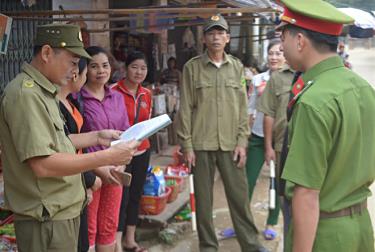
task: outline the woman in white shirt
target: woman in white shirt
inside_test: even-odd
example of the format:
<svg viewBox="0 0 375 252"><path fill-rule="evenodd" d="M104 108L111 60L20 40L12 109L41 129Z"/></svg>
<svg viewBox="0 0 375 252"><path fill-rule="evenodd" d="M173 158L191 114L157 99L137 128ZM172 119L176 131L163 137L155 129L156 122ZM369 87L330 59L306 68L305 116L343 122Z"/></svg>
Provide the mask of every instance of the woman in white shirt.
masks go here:
<svg viewBox="0 0 375 252"><path fill-rule="evenodd" d="M282 67L285 62L285 60L281 46L281 42L279 39L270 41L267 51L268 53L267 58L269 70L263 73L254 76L250 88L250 92L248 108L249 119L250 125L252 129L249 143L247 161L246 165L249 190L249 196L251 200L258 176L264 163L264 145L263 122L263 118L264 116L262 112L256 111L257 100L262 94L273 71L276 71ZM278 200L276 200L276 205L275 209L269 210L266 227L263 233L266 240L273 240L277 234L273 227L277 223L280 209Z"/></svg>

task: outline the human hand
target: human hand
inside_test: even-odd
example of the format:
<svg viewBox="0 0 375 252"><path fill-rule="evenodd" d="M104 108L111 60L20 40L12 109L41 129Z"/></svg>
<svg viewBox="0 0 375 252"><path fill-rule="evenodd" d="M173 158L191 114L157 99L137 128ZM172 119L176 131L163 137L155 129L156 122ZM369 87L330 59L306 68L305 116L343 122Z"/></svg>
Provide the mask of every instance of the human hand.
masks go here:
<svg viewBox="0 0 375 252"><path fill-rule="evenodd" d="M95 179L94 183L91 187L90 189L93 191L97 191L102 185L102 179L101 181L100 177L96 176Z"/></svg>
<svg viewBox="0 0 375 252"><path fill-rule="evenodd" d="M117 140L119 139L122 132L122 131L110 129L107 129L103 130L97 131L97 141L98 145L109 146L110 146L111 142L112 141Z"/></svg>
<svg viewBox="0 0 375 252"><path fill-rule="evenodd" d="M94 171L94 172L100 177L104 185L105 184L110 184L117 185L121 185L121 182L117 180L115 176L114 177L111 171L112 169L116 169L118 167L116 166L103 166L98 168Z"/></svg>
<svg viewBox="0 0 375 252"><path fill-rule="evenodd" d="M189 169L189 173L191 173L192 166L193 167L195 167L196 161L196 157L194 151L191 150L191 151L184 152L184 158L187 163L187 165Z"/></svg>
<svg viewBox="0 0 375 252"><path fill-rule="evenodd" d="M109 157L111 162L113 166L124 165L129 164L138 147L140 144L140 142L133 140L129 142L121 142L112 146L105 150L109 153Z"/></svg>
<svg viewBox="0 0 375 252"><path fill-rule="evenodd" d="M233 161L236 162L237 162L237 167L239 168L243 168L245 166L246 160L246 149L245 147L237 146L234 151L233 157Z"/></svg>
<svg viewBox="0 0 375 252"><path fill-rule="evenodd" d="M92 189L86 189L86 195L88 202L88 204L92 202L93 198L93 193Z"/></svg>
<svg viewBox="0 0 375 252"><path fill-rule="evenodd" d="M265 160L267 165L269 166L269 164L271 160L275 161L276 159L276 155L274 149L271 147L267 148L265 148Z"/></svg>

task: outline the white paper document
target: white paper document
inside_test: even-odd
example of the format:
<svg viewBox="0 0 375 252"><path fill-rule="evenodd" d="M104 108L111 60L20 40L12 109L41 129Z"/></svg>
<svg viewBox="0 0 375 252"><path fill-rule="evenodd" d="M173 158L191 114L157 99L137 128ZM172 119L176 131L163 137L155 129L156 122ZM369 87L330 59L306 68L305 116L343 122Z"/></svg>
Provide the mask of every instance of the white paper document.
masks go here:
<svg viewBox="0 0 375 252"><path fill-rule="evenodd" d="M117 144L121 141L125 141L125 142L133 140L141 141L149 137L158 131L164 128L172 123L171 119L170 118L167 114L163 114L154 118L144 121L138 123L132 126L122 133L119 140L113 141L112 140L111 145Z"/></svg>

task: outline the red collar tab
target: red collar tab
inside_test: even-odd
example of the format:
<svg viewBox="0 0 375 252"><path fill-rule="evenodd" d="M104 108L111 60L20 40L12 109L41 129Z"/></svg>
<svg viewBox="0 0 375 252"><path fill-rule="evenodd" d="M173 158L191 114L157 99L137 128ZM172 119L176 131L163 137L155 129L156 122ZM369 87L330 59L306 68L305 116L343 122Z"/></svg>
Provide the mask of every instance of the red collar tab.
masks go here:
<svg viewBox="0 0 375 252"><path fill-rule="evenodd" d="M301 75L293 85L292 90L293 97L292 98L288 104L288 109L291 109L294 105L296 102L300 92L304 89L305 84L302 78L302 76Z"/></svg>
<svg viewBox="0 0 375 252"><path fill-rule="evenodd" d="M315 18L309 17L293 11L284 6L284 12L282 16L281 15L281 20L287 23L306 29L325 34L333 35L337 36L341 34L343 28L343 24L335 23Z"/></svg>
<svg viewBox="0 0 375 252"><path fill-rule="evenodd" d="M297 80L293 85L292 90L293 96L295 96L300 92L302 91L300 90L304 90L303 89L305 85L305 84L301 76L297 79Z"/></svg>

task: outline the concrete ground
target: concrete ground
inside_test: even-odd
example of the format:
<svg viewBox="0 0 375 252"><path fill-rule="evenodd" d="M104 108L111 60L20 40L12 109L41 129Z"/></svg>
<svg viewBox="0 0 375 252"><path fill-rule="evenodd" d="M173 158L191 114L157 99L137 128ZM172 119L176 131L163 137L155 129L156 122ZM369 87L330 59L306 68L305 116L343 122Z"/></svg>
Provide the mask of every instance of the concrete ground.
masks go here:
<svg viewBox="0 0 375 252"><path fill-rule="evenodd" d="M251 203L251 207L255 222L260 232L259 238L263 245L271 251L282 251L281 243L282 235L282 217L279 218L280 221L276 228L278 236L274 241L265 241L261 233L263 230L267 216L268 189L269 170L265 168L260 175L257 186L254 193L254 197ZM214 199L213 214L214 222L217 232L226 228L233 226L230 218L229 211L224 191L222 181L217 170L216 177L216 181L214 187ZM150 248L150 252L198 252L198 239L197 234L189 230L183 235L185 236L172 246L169 245L159 244L155 241L147 242L143 242L142 245ZM219 241L219 252L237 252L241 250L235 238L224 240ZM153 155L151 162L152 164L164 166L170 164L172 161L169 148L160 155Z"/></svg>
<svg viewBox="0 0 375 252"><path fill-rule="evenodd" d="M255 190L253 201L251 203L251 207L254 218L259 231L263 230L264 224L267 216L268 184L268 170L264 168L258 180L258 184ZM375 88L375 49L362 49L360 48L349 51L350 56L349 60L353 65L353 70L369 81ZM214 214L213 212L215 226L219 230L232 226L226 201L221 179L218 177L214 186ZM198 239L196 234L188 230L185 235L177 243L172 246L164 245L157 242L147 242L141 244L149 247L149 252L198 252ZM265 241L260 234L259 239L269 250L277 252L282 251L282 217L280 217L278 226L275 227L279 235L274 241ZM236 239L221 240L219 252L238 252L240 249ZM167 152L163 155L159 156L154 156L152 160L152 164L167 165L173 161ZM372 217L374 227L375 229L375 183L371 187L374 195L369 200L369 210Z"/></svg>

